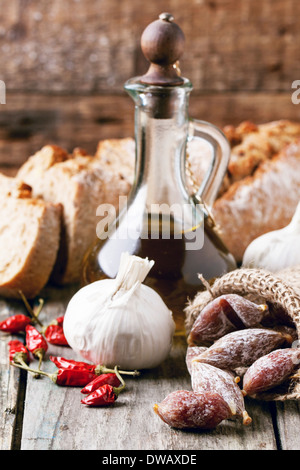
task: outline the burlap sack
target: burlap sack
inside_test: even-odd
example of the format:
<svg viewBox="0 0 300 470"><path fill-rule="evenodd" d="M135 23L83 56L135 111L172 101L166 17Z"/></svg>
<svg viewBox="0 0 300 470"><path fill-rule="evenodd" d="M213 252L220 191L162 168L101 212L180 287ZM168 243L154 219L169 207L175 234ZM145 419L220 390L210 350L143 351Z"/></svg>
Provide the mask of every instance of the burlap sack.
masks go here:
<svg viewBox="0 0 300 470"><path fill-rule="evenodd" d="M211 285L202 278L206 290L198 293L194 299L190 301L185 310L186 317L185 320L186 332L189 332L195 320L203 308L213 299L221 295L231 293L241 295L246 297L257 303L267 302L274 305L283 308L292 320L294 324L299 338L300 338L300 265L292 268L286 269L275 274L259 269L238 269L216 279ZM299 372L299 378L294 378L288 381L283 385L272 390L272 393L261 393L259 398L263 400L285 400L300 399L300 369Z"/></svg>

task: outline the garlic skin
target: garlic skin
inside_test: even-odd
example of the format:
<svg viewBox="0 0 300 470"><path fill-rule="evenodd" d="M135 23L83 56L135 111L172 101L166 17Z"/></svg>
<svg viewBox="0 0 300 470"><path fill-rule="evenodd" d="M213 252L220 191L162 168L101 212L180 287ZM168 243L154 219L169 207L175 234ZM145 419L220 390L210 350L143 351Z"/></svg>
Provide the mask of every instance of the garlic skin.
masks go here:
<svg viewBox="0 0 300 470"><path fill-rule="evenodd" d="M64 318L64 333L71 348L80 354L84 359L96 364L103 364L109 367L117 365L123 369L147 369L156 367L167 357L171 349L175 325L171 312L157 292L142 283L154 263L145 259L123 253L117 278L97 281L80 289L72 298L69 303Z"/></svg>
<svg viewBox="0 0 300 470"><path fill-rule="evenodd" d="M300 265L300 204L299 202L295 212L289 225L282 229L267 233L259 237L249 244L244 254L243 258L242 267L247 268L259 268L268 270L274 272L296 265Z"/></svg>

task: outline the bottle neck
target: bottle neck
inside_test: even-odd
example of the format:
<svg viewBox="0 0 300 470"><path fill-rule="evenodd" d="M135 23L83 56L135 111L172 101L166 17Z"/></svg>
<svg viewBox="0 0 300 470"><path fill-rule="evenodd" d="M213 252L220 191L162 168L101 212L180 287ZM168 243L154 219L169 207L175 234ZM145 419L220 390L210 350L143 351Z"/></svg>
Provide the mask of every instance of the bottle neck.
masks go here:
<svg viewBox="0 0 300 470"><path fill-rule="evenodd" d="M134 99L136 104L135 117L136 159L135 182L134 188L136 192L143 189L147 207L157 204L182 204L183 196L185 192L185 185L183 180L185 173L185 154L188 131L188 100L190 87L144 87L134 92Z"/></svg>

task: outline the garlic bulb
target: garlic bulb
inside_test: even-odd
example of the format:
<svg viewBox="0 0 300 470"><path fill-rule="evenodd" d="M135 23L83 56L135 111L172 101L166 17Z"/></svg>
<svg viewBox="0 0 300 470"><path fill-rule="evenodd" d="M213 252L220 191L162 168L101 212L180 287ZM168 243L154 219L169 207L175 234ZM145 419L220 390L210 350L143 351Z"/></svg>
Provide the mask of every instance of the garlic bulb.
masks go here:
<svg viewBox="0 0 300 470"><path fill-rule="evenodd" d="M167 356L170 352L175 326L171 312L156 291L142 283L155 262L123 252L121 259L119 270L115 279L108 279L97 281L80 289L72 298L68 304L64 319L64 333L70 346L85 359L95 364L102 364L112 367L116 365L124 369L146 369L158 366Z"/></svg>
<svg viewBox="0 0 300 470"><path fill-rule="evenodd" d="M289 225L282 229L270 232L263 235L254 240L247 248L243 257L242 267L255 268L260 268L275 272L285 268L297 265L300 265L300 201Z"/></svg>

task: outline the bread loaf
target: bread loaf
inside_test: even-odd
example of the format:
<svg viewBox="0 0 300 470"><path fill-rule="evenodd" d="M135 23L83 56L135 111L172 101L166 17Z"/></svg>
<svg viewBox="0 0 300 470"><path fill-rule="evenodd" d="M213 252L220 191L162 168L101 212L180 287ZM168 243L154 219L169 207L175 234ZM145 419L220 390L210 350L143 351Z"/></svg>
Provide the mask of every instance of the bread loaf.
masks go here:
<svg viewBox="0 0 300 470"><path fill-rule="evenodd" d="M109 153L107 149L106 141L101 142L95 156L89 156L83 151L77 148L71 156L65 151L57 146L47 145L28 159L18 172L18 177L33 187L33 197L40 197L49 202L62 204L63 210L60 248L51 278L56 284L65 284L74 283L80 280L82 261L87 250L96 238L96 228L97 222L96 211L98 206L103 203L109 203L118 209L119 195L127 195L132 184L134 163L134 150L131 149L130 156L123 150L130 146L131 140L123 139L122 153L114 154L114 141L109 141ZM50 236L48 242L51 243Z"/></svg>
<svg viewBox="0 0 300 470"><path fill-rule="evenodd" d="M242 260L243 253L250 242L263 233L280 228L288 224L300 199L300 124L284 120L258 125L246 121L237 127L227 126L223 129L231 145L231 156L229 166L216 201L211 209L215 219L221 230L221 237L238 262ZM118 209L119 195L128 195L134 179L135 153L135 141L131 138L124 139L108 139L99 142L95 156L90 156L80 149L76 149L71 156L60 147L48 145L27 160L18 173L18 177L32 187L34 197L42 197L45 201L62 204L63 210L60 248L51 278L58 284L65 284L79 281L84 254L96 238L96 227L97 223L96 210L100 203L110 203ZM190 144L188 150L189 169L193 176L193 185L187 176L187 183L190 191L194 190L195 182L199 187L209 166L211 156L205 145L198 142Z"/></svg>
<svg viewBox="0 0 300 470"><path fill-rule="evenodd" d="M61 209L60 205L45 202L31 197L31 188L17 179L0 175L0 292L0 296L12 298L19 298L19 290L21 290L27 298L34 298L46 284L52 271L56 258L59 245Z"/></svg>
<svg viewBox="0 0 300 470"><path fill-rule="evenodd" d="M254 174L232 184L229 188L214 204L212 212L217 223L221 229L221 237L238 262L241 261L245 250L252 240L265 233L282 228L290 223L300 198L300 138L286 147L274 157L261 163Z"/></svg>
<svg viewBox="0 0 300 470"><path fill-rule="evenodd" d="M27 184L17 178L11 177L5 175L0 173L0 197L11 196L18 198L30 198L32 193L32 188Z"/></svg>

